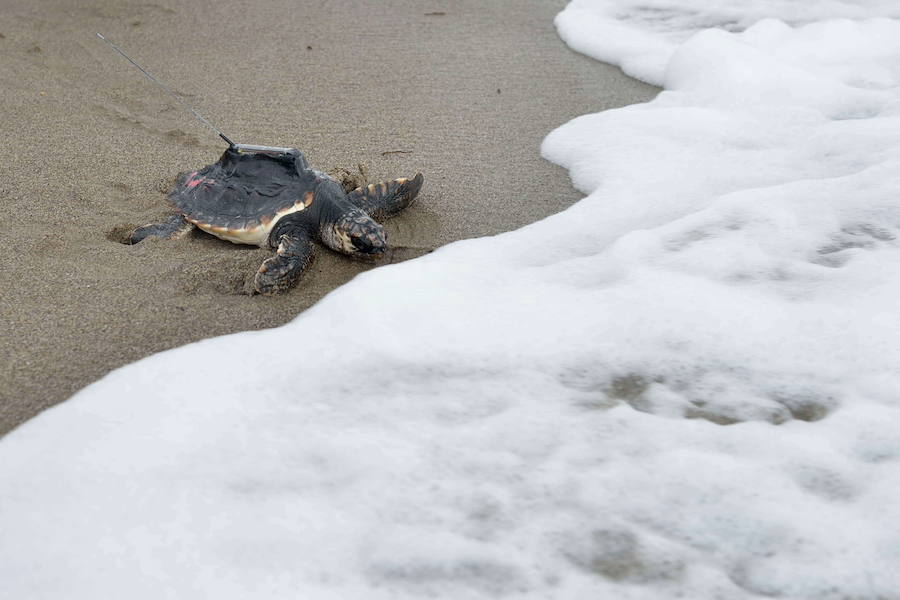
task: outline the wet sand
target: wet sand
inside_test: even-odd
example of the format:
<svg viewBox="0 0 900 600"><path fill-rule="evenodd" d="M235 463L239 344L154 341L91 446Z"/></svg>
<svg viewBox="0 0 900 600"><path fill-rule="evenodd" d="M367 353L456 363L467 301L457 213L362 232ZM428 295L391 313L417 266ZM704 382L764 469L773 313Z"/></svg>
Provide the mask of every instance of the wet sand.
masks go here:
<svg viewBox="0 0 900 600"><path fill-rule="evenodd" d="M7 143L0 172L0 324L0 435L117 367L154 353L207 337L281 325L368 266L324 251L296 290L277 298L242 295L243 282L269 253L256 248L237 246L197 232L181 240L124 245L115 240L122 229L166 216L165 193L178 172L214 161L224 148L212 134L93 35L98 31L123 47L238 142L300 147L314 166L323 170L367 162L374 180L424 173L427 181L417 203L387 226L393 261L413 258L452 241L515 229L563 209L580 198L563 170L539 158L539 144L548 131L577 115L650 99L657 90L570 50L558 39L551 21L565 1L515 0L474 1L360 0L241 2L234 0L144 3L109 0L6 0L0 7L0 138ZM318 340L296 340L314 351Z"/></svg>

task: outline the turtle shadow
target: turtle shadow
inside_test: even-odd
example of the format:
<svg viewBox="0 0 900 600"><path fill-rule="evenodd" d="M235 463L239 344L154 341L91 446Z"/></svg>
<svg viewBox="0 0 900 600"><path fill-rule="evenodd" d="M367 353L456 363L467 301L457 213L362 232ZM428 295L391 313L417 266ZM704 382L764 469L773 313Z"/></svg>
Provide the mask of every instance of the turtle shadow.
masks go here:
<svg viewBox="0 0 900 600"><path fill-rule="evenodd" d="M197 251L205 255L210 251L220 255L215 258L205 258L201 261L183 263L171 273L178 295L191 295L207 293L214 293L231 296L236 295L256 296L253 284L257 268L269 253L254 247L237 245L218 238L195 228L180 240L157 240L150 238L141 242L172 244L188 242L196 247ZM398 245L389 247L380 258L368 260L355 260L347 256L334 257L339 262L326 261L330 266L335 280L324 286L334 287L349 280L360 272L421 257L434 251L433 247ZM137 246L130 241L131 234L139 225L132 222L117 224L104 232L105 238L112 242L127 246ZM319 257L314 273L320 271L323 260Z"/></svg>

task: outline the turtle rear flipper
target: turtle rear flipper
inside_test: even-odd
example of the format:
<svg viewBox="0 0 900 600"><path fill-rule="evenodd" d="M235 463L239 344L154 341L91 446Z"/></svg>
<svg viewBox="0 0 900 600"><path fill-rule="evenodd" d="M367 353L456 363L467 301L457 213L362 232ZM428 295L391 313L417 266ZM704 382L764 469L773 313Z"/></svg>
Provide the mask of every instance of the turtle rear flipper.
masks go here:
<svg viewBox="0 0 900 600"><path fill-rule="evenodd" d="M424 181L424 177L420 172L412 179L402 178L358 188L349 193L347 197L353 204L364 211L375 220L380 222L395 215L407 207L418 194Z"/></svg>
<svg viewBox="0 0 900 600"><path fill-rule="evenodd" d="M164 239L177 239L189 233L194 227L192 224L185 220L184 215L171 215L165 222L145 225L137 228L129 235L128 243L133 244L137 244L149 237L156 237Z"/></svg>

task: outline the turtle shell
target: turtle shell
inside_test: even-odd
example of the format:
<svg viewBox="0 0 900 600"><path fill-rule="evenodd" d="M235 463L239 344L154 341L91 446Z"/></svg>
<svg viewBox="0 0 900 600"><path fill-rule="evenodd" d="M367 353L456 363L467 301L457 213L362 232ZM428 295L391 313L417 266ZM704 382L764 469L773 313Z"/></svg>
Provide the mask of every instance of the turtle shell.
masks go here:
<svg viewBox="0 0 900 600"><path fill-rule="evenodd" d="M285 215L307 209L312 203L317 182L317 175L309 168L303 155L298 151L276 156L258 153L243 153L229 148L217 162L201 169L183 174L169 196L171 203L194 225L218 237L237 243L263 245L278 219Z"/></svg>

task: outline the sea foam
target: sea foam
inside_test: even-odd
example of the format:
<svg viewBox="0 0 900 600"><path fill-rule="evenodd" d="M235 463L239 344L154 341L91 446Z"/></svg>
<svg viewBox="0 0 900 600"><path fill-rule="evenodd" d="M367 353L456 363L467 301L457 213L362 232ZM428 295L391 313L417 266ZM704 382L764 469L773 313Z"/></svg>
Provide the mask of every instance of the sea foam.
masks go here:
<svg viewBox="0 0 900 600"><path fill-rule="evenodd" d="M900 290L900 23L891 2L752 3L575 1L556 19L561 35L572 46L666 88L653 102L577 118L547 136L542 153L567 168L586 199L559 214L510 234L449 245L427 257L362 274L283 328L212 339L157 355L119 370L8 435L0 444L0 598L478 598L898 598L900 551L900 313L896 308Z"/></svg>

